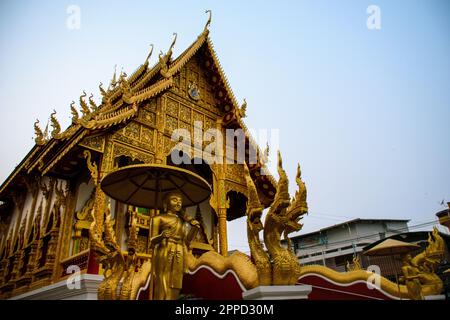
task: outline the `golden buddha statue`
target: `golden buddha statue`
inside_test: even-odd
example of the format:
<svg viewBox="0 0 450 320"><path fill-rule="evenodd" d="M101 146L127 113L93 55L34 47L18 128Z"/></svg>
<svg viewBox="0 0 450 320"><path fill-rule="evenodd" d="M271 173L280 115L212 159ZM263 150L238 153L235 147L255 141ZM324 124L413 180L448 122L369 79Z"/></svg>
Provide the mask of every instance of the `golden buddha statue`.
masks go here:
<svg viewBox="0 0 450 320"><path fill-rule="evenodd" d="M172 192L165 196L163 205L165 212L152 218L151 232L152 236L150 245L153 250L152 269L152 276L155 284L153 300L174 300L178 298L182 285L183 274L186 270L186 265L185 261L188 245L186 240L185 223L189 223L194 227L199 228L201 224L196 220L187 216L182 207L182 197L180 193Z"/></svg>

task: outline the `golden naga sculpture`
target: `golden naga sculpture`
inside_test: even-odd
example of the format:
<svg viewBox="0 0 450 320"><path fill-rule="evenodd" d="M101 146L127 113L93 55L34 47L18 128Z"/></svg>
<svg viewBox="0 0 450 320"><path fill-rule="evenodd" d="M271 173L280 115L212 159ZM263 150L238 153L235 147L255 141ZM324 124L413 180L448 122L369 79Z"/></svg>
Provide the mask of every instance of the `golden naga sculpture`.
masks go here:
<svg viewBox="0 0 450 320"><path fill-rule="evenodd" d="M126 257L117 243L111 219L110 209L108 207L105 220L103 225L104 229L102 233L98 232L94 215L92 215L93 222L89 230L90 236L91 246L97 254L97 259L104 269L104 279L98 288L98 300L135 300L139 289L144 286L150 273L151 263L148 259L140 267L137 262L136 251L135 245L137 241L136 221L133 217L130 232L130 236L128 242L128 253ZM119 284L122 280L122 285L118 291Z"/></svg>
<svg viewBox="0 0 450 320"><path fill-rule="evenodd" d="M443 283L439 276L435 273L435 269L444 257L445 248L445 244L436 227L435 227L429 235L427 248L422 252L413 258L409 254L404 256L402 270L403 275L400 279L407 287L410 298L415 300L422 299L424 295L440 294L443 289Z"/></svg>
<svg viewBox="0 0 450 320"><path fill-rule="evenodd" d="M437 295L441 293L443 289L443 282L435 272L434 269L442 260L444 253L445 243L435 227L433 231L429 236L427 248L413 258L408 254L403 257L402 275L399 280L401 284L397 284L379 275L379 289L395 297L402 299L410 299L419 300L429 295ZM360 280L371 282L375 275L370 271L360 269L342 273L321 265L308 265L301 268L300 276L311 275L319 275L339 284L348 284Z"/></svg>
<svg viewBox="0 0 450 320"><path fill-rule="evenodd" d="M266 217L264 227L261 222L262 207L257 199L256 189L252 183L248 168L245 169L247 185L249 190L249 201L247 207L247 220L248 239L252 256L257 266L260 285L292 285L296 284L300 273L300 266L297 258L291 249L288 234L295 231L299 231L303 226L298 222L302 216L307 213L306 192L306 188L301 178L300 166L298 166L296 181L299 188L291 202L288 190L288 180L282 165L281 153L278 152L278 166L279 180L274 201ZM268 250L268 254L265 252L259 239L259 232L264 229L264 242ZM288 241L288 248L281 246L281 238L282 234Z"/></svg>
<svg viewBox="0 0 450 320"><path fill-rule="evenodd" d="M268 254L264 249L259 238L259 234L263 229L263 225L261 220L264 207L261 205L255 185L252 179L247 165L244 165L244 169L248 192L248 197L246 213L247 219L247 236L252 258L256 266L258 275L259 285L264 286L272 284L272 268Z"/></svg>

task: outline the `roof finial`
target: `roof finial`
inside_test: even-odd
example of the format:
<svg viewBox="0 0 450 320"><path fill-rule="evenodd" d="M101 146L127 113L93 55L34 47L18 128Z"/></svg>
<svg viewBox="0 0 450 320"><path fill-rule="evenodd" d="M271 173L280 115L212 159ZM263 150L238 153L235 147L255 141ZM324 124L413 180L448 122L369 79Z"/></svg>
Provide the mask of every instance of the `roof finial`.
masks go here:
<svg viewBox="0 0 450 320"><path fill-rule="evenodd" d="M72 123L76 123L78 121L79 117L79 115L77 109L75 107L75 101L71 101L73 102L70 104L72 116Z"/></svg>
<svg viewBox="0 0 450 320"><path fill-rule="evenodd" d="M107 92L105 91L103 87L103 83L101 82L100 81L99 88L99 89L103 98L105 98L107 96Z"/></svg>
<svg viewBox="0 0 450 320"><path fill-rule="evenodd" d="M210 25L212 16L212 11L210 10L206 10L205 13L209 13L209 17L207 22L204 28L204 32L208 32L207 31Z"/></svg>
<svg viewBox="0 0 450 320"><path fill-rule="evenodd" d="M60 125L58 121L55 116L56 115L56 111L54 108L53 111L50 116L51 125L53 129L50 136L55 137L60 133L61 129Z"/></svg>
<svg viewBox="0 0 450 320"><path fill-rule="evenodd" d="M111 79L110 86L113 90L114 89L117 83L116 76L117 63L116 65L115 63L113 78Z"/></svg>
<svg viewBox="0 0 450 320"><path fill-rule="evenodd" d="M176 42L177 38L177 33L173 32L175 33L173 33L174 37L173 41L168 51L167 55L169 58L170 59L172 54L172 50Z"/></svg>
<svg viewBox="0 0 450 320"><path fill-rule="evenodd" d="M38 124L39 124L39 121L38 118L34 124L35 136L35 141L37 145L41 145L45 144L45 138L43 133Z"/></svg>
<svg viewBox="0 0 450 320"><path fill-rule="evenodd" d="M160 72L163 77L167 78L171 77L168 71L169 69L169 63L171 62L172 50L176 42L177 37L177 33L173 33L174 37L173 41L167 53L165 54L161 51L159 55L159 63L161 68Z"/></svg>
<svg viewBox="0 0 450 320"><path fill-rule="evenodd" d="M151 49L146 59L145 63L148 63L153 51L154 46L155 45L151 44L150 43Z"/></svg>
<svg viewBox="0 0 450 320"><path fill-rule="evenodd" d="M91 107L92 112L93 112L97 111L98 107L93 99L93 93L91 93L91 95L89 97L89 103Z"/></svg>
<svg viewBox="0 0 450 320"><path fill-rule="evenodd" d="M87 95L85 91L83 89L83 93L80 97L79 100L81 107L81 111L83 115L82 116L84 117L89 114L90 114L90 110L88 106L84 100L84 99Z"/></svg>

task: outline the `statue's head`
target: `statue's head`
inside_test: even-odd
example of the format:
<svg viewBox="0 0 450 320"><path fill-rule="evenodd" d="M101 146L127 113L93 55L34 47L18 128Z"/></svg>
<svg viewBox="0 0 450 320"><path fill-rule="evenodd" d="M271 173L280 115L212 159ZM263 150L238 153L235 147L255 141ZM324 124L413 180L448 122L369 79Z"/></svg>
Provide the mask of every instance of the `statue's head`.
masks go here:
<svg viewBox="0 0 450 320"><path fill-rule="evenodd" d="M181 193L177 192L170 192L164 196L163 205L164 212L166 212L170 211L174 213L178 213L181 212L183 203L183 199Z"/></svg>

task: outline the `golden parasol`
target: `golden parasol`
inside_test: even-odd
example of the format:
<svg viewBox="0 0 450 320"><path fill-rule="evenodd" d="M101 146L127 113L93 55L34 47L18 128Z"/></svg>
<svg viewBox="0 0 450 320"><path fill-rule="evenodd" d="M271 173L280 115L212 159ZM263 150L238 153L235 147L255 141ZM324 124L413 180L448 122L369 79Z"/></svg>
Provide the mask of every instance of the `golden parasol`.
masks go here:
<svg viewBox="0 0 450 320"><path fill-rule="evenodd" d="M101 189L110 197L124 203L139 207L162 209L164 195L170 192L179 192L183 197L183 207L189 207L198 204L208 199L211 193L211 188L207 181L200 176L188 170L172 166L160 164L141 164L127 166L110 173L103 178L101 182Z"/></svg>
<svg viewBox="0 0 450 320"><path fill-rule="evenodd" d="M418 245L405 242L393 239L387 239L370 249L364 252L365 255L372 256L392 256L397 254L402 255L421 247ZM395 274L398 290L400 296L400 287L398 279L398 275L396 266L394 265Z"/></svg>
<svg viewBox="0 0 450 320"><path fill-rule="evenodd" d="M387 239L372 248L368 250L363 254L373 256L384 256L389 255L404 254L414 250L420 248L418 245L400 241L393 239Z"/></svg>

